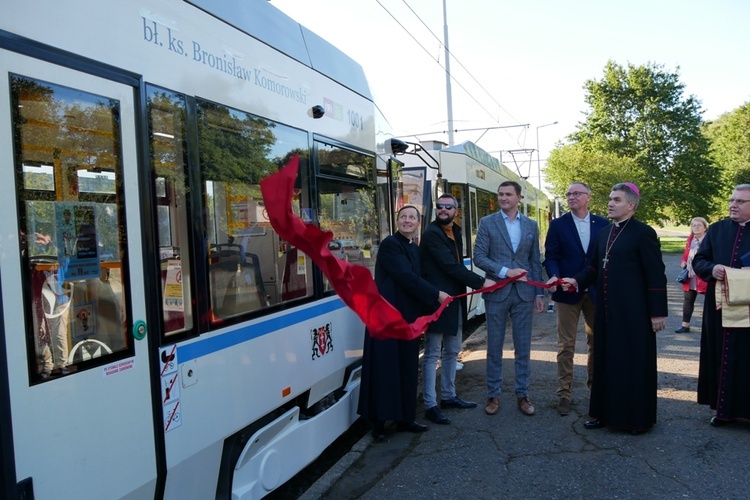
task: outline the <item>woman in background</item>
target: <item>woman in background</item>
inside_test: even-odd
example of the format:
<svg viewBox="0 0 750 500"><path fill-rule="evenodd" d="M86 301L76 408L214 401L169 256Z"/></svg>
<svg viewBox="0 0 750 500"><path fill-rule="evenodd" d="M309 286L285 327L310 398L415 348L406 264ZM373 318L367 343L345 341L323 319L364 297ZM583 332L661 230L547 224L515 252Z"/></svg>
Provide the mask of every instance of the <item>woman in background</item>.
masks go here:
<svg viewBox="0 0 750 500"><path fill-rule="evenodd" d="M707 283L696 275L693 269L692 264L693 259L705 235L708 228L708 224L707 220L701 217L696 217L691 220L691 233L687 240L680 267L688 269L688 280L682 284L684 292L683 314L681 327L674 331L677 333L685 333L690 332L690 321L694 310L694 306L697 294L706 294Z"/></svg>

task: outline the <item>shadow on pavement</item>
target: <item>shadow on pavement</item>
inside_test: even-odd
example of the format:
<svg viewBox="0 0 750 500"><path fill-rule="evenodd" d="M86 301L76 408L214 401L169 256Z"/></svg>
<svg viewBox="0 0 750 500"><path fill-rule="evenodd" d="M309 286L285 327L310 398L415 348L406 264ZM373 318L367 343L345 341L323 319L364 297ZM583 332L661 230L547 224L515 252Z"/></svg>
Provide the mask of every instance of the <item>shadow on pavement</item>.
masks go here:
<svg viewBox="0 0 750 500"><path fill-rule="evenodd" d="M462 356L464 367L457 375L457 389L462 398L480 403L474 410L446 410L452 425L438 426L424 420L420 393L418 397L418 421L429 424L430 430L423 434L389 433L386 443L372 443L367 433L343 459L341 469L326 475L306 492L303 498L530 498L745 498L750 487L746 466L750 441L750 425L738 424L718 429L708 426L711 410L695 403L703 296L698 299L690 333L678 334L673 331L680 326L683 294L676 280L681 255L668 254L664 257L668 279L670 311L666 330L658 334L659 359L658 418L656 426L647 434L636 436L607 429L584 430L588 409L588 392L585 381L585 338L581 321L576 351L572 413L561 418L556 411L556 314L535 314L532 347L531 399L538 414L528 418L517 409L513 391L512 335L506 336L503 391L500 412L494 416L484 414L486 329L482 326L465 341Z"/></svg>

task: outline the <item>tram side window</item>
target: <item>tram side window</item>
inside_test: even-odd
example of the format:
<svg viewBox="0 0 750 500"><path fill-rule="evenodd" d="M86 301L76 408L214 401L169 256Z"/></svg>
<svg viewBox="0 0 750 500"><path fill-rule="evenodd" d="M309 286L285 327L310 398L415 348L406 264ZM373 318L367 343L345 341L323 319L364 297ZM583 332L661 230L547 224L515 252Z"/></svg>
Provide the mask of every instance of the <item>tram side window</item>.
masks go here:
<svg viewBox="0 0 750 500"><path fill-rule="evenodd" d="M190 266L189 225L192 219L189 209L185 127L186 107L185 96L147 85L151 172L155 205L156 227L159 247L162 330L167 337L193 329L193 320L191 283L192 271Z"/></svg>
<svg viewBox="0 0 750 500"><path fill-rule="evenodd" d="M526 203L526 215L530 218L534 220L537 220L537 212L536 205L533 203Z"/></svg>
<svg viewBox="0 0 750 500"><path fill-rule="evenodd" d="M373 183L375 172L375 161L373 157L345 149L318 143L317 148L321 173L334 173L351 179L320 176L317 181L319 197L319 209L318 216L321 229L331 231L334 236L328 247L334 256L343 260L364 266L374 273L374 269L379 239L378 209L375 198L376 189ZM331 290L330 285L326 279L325 290Z"/></svg>
<svg viewBox="0 0 750 500"><path fill-rule="evenodd" d="M376 198L378 202L378 218L379 230L377 236L372 246L377 247L377 243L390 234L390 229L391 225L390 214L393 213L392 207L391 185L388 181L388 172L384 171L378 170L377 175Z"/></svg>
<svg viewBox="0 0 750 500"><path fill-rule="evenodd" d="M472 194L472 198L476 196L476 208L477 212L475 217L472 218L472 249L476 240L478 224L482 218L493 213L497 210L497 194L486 191L478 190L477 191L476 195Z"/></svg>
<svg viewBox="0 0 750 500"><path fill-rule="evenodd" d="M122 159L120 145L119 101L58 85L17 75L11 75L11 86L13 109L14 157L20 213L19 229L22 245L27 346L31 381L38 382L69 374L82 368L106 363L108 355L133 348L126 330L126 304L128 285L120 263L125 252L126 233L122 220Z"/></svg>
<svg viewBox="0 0 750 500"><path fill-rule="evenodd" d="M466 218L469 211L466 194L467 190L467 186L464 184L450 184L450 193L458 200L458 205L455 219L458 224L462 228L464 241L472 241L467 238L467 232L468 228L466 222ZM464 245L464 257L468 255L469 247L468 245Z"/></svg>
<svg viewBox="0 0 750 500"><path fill-rule="evenodd" d="M295 153L300 156L300 170L293 200L293 212L304 220L311 220L309 190L307 133L214 103L198 101L200 166L203 192L203 210L206 215L206 226L208 241L208 279L210 294L211 320L215 325L233 317L262 310L280 303L311 296L313 292L312 261L304 254L281 239L272 227L265 211L259 184L262 179L282 167Z"/></svg>

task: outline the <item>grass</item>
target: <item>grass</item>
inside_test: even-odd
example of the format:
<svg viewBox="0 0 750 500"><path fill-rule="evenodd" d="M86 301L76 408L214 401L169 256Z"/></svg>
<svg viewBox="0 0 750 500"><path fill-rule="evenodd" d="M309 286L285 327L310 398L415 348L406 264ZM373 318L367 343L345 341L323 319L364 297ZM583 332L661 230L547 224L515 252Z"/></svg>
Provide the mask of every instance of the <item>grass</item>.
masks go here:
<svg viewBox="0 0 750 500"><path fill-rule="evenodd" d="M662 227L652 226L656 231L660 241L662 253L667 253L671 254L676 253L683 253L684 251L687 238L690 233L690 227L685 225L673 226L675 225L669 225Z"/></svg>
<svg viewBox="0 0 750 500"><path fill-rule="evenodd" d="M685 251L686 237L672 236L660 236L661 248L662 253L677 253L681 254Z"/></svg>

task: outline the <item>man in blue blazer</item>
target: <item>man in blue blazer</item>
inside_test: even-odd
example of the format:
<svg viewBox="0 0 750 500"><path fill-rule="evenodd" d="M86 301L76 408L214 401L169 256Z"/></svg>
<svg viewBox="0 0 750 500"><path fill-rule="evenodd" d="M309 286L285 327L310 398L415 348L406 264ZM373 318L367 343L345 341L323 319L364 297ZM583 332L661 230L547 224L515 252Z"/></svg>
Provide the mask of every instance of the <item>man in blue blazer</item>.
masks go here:
<svg viewBox="0 0 750 500"><path fill-rule="evenodd" d="M584 182L573 182L566 192L566 198L570 211L562 216L551 221L545 244L545 258L544 265L551 282L560 277L575 276L586 267L592 255L598 232L610 224L607 219L590 213L588 207L590 200L590 188ZM572 292L558 288L551 297L557 304L558 349L557 358L557 367L559 387L557 391L558 401L557 410L560 415L569 415L571 408L575 345L580 316L583 312L588 350L588 371L587 386L591 387L593 368L593 335L595 304L595 285L588 289Z"/></svg>
<svg viewBox="0 0 750 500"><path fill-rule="evenodd" d="M503 346L505 337L507 318L511 317L515 357L515 391L517 406L524 415L535 415L535 409L528 398L528 391L531 367L530 360L532 321L533 310L540 314L544 309L544 293L519 280L492 292L483 293L487 314L487 400L484 411L489 415L495 415L499 410L502 381ZM521 280L541 281L542 268L540 259L539 232L537 223L519 212L518 205L523 197L520 184L513 181L504 181L498 189L498 203L501 210L480 220L475 246L474 257L475 264L486 273L488 278L511 278L527 273Z"/></svg>

